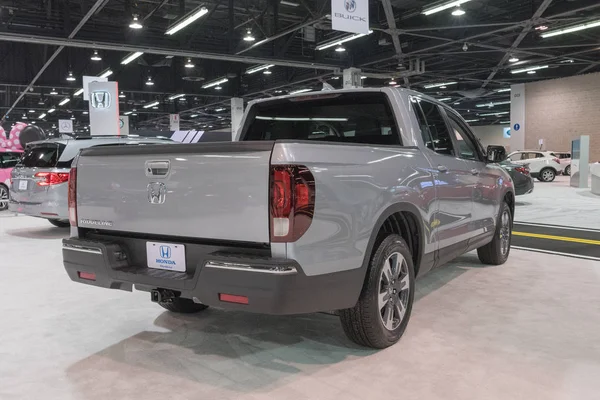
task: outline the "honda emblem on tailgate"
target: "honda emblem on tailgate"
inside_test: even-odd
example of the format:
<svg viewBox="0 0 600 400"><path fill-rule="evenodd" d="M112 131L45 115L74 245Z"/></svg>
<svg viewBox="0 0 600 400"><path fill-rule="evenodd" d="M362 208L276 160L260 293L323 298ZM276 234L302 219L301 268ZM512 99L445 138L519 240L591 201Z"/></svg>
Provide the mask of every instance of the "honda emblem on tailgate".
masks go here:
<svg viewBox="0 0 600 400"><path fill-rule="evenodd" d="M148 193L148 201L152 204L161 204L165 203L166 197L166 187L164 183L160 182L152 182L147 185Z"/></svg>
<svg viewBox="0 0 600 400"><path fill-rule="evenodd" d="M91 100L91 104L93 108L100 109L107 109L110 107L111 101L110 93L106 91L95 91L90 94Z"/></svg>

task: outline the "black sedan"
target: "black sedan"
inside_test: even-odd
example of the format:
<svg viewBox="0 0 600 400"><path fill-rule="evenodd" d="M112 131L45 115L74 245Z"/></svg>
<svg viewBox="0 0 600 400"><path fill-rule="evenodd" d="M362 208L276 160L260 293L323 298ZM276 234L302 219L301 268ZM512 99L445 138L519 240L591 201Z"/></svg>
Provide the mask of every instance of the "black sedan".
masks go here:
<svg viewBox="0 0 600 400"><path fill-rule="evenodd" d="M508 161L500 162L500 166L506 170L510 175L514 183L515 192L516 196L528 194L532 192L534 188L534 182L529 170L528 165L524 165L514 164Z"/></svg>

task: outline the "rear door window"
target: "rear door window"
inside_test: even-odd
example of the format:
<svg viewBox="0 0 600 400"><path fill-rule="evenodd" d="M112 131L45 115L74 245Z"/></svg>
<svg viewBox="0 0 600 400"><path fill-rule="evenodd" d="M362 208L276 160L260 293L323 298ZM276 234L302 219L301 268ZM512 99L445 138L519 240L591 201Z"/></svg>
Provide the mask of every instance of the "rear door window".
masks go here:
<svg viewBox="0 0 600 400"><path fill-rule="evenodd" d="M439 154L453 156L455 156L455 152L453 142L447 125L444 117L439 108L436 104L423 100L419 99L418 103L423 113L417 113L417 115L426 147L432 149ZM422 132L426 129L427 135Z"/></svg>
<svg viewBox="0 0 600 400"><path fill-rule="evenodd" d="M375 92L373 93L324 94L304 97L279 100L256 104L251 109L240 140L313 140L346 143L357 143L387 145L402 145L399 133L392 110L386 94Z"/></svg>
<svg viewBox="0 0 600 400"><path fill-rule="evenodd" d="M50 143L52 144L47 144L29 147L25 151L18 165L28 168L52 168L56 167L58 161L65 147L65 145L58 143Z"/></svg>

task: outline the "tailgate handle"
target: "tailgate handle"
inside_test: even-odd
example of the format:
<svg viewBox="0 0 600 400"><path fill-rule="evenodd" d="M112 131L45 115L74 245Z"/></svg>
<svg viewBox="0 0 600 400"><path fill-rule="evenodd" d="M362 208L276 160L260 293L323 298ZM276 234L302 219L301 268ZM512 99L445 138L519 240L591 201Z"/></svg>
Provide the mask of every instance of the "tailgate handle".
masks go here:
<svg viewBox="0 0 600 400"><path fill-rule="evenodd" d="M165 160L163 161L146 161L145 166L146 176L151 177L164 177L168 175L170 171L170 160Z"/></svg>

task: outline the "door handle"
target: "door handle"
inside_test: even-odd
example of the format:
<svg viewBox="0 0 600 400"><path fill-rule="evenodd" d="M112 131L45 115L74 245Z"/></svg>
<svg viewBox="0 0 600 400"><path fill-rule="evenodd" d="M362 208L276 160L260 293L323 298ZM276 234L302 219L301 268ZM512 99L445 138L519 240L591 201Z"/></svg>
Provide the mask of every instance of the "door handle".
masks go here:
<svg viewBox="0 0 600 400"><path fill-rule="evenodd" d="M446 166L442 165L438 165L437 168L438 171L441 172L448 172L448 168Z"/></svg>
<svg viewBox="0 0 600 400"><path fill-rule="evenodd" d="M469 171L473 174L471 175L479 175L480 171L476 169L471 169L471 171Z"/></svg>

